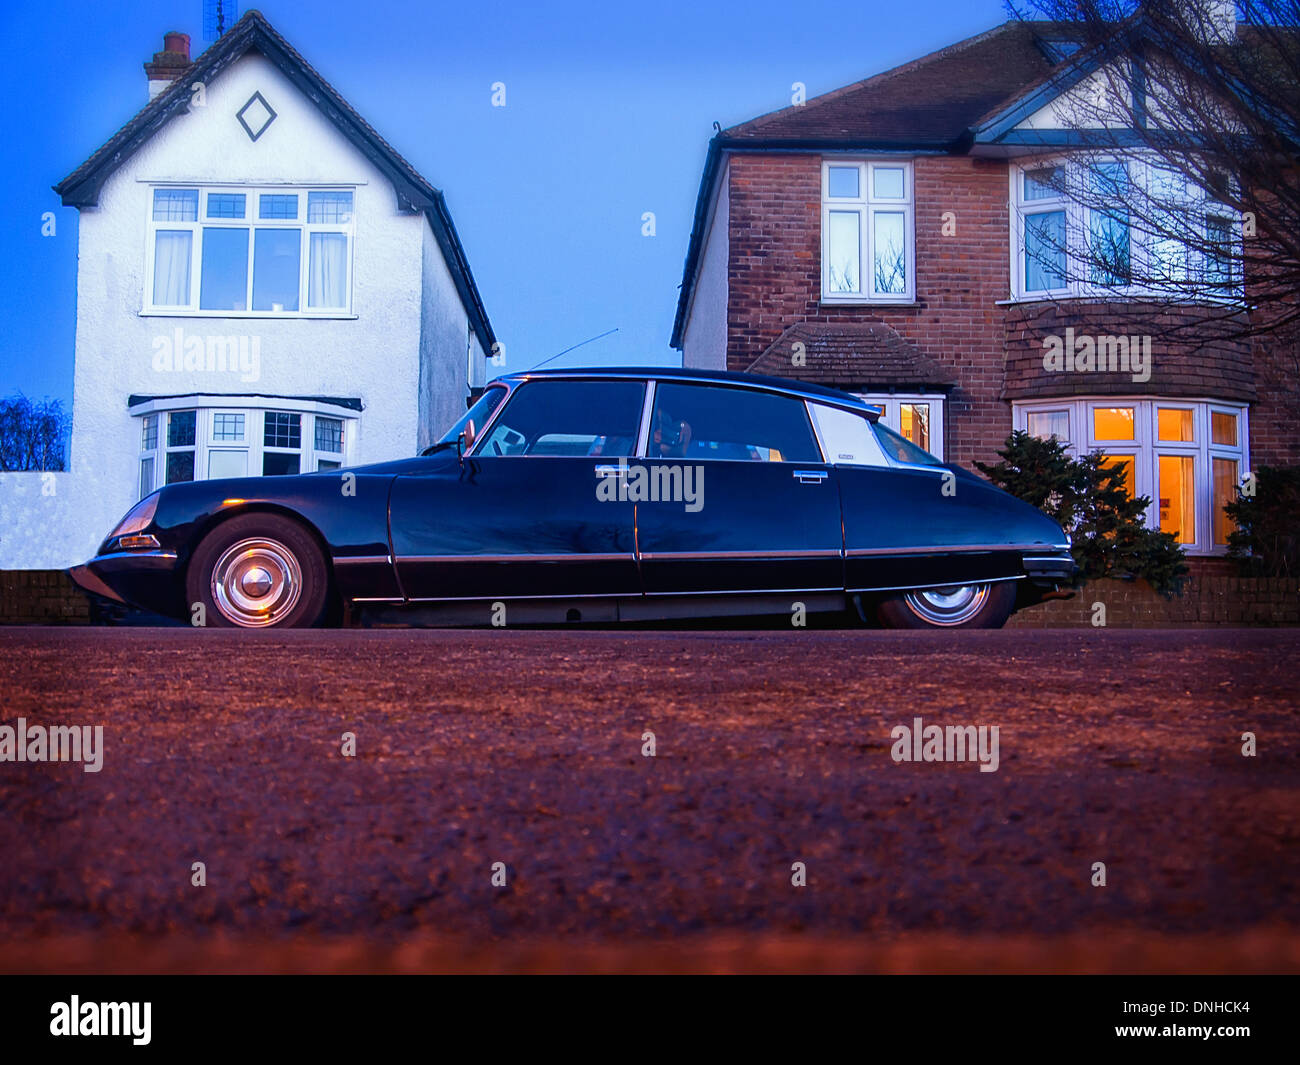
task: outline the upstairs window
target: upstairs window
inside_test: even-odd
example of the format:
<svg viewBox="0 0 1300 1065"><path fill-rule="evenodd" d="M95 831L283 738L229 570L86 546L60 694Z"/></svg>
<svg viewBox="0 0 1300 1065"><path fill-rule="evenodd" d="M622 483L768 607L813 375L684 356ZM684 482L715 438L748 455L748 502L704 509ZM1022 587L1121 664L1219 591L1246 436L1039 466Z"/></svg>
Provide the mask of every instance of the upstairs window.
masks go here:
<svg viewBox="0 0 1300 1065"><path fill-rule="evenodd" d="M828 161L823 163L822 232L822 299L828 302L853 302L908 303L915 299L914 275L915 263L912 170L910 163L890 161Z"/></svg>
<svg viewBox="0 0 1300 1065"><path fill-rule="evenodd" d="M350 312L353 191L340 189L153 188L149 223L147 313L270 316L336 316Z"/></svg>
<svg viewBox="0 0 1300 1065"><path fill-rule="evenodd" d="M1242 247L1240 219L1234 210L1178 172L1141 157L1120 159L1093 157L1012 166L1012 296L1019 299L1118 295L1125 298L1176 296L1231 300L1242 297Z"/></svg>

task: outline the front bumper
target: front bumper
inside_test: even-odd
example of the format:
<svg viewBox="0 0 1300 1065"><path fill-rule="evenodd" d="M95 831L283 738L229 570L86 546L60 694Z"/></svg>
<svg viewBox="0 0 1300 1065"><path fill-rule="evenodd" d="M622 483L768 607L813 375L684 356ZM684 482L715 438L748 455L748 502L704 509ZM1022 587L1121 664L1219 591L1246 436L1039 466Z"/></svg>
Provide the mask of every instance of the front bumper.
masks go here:
<svg viewBox="0 0 1300 1065"><path fill-rule="evenodd" d="M1079 570L1069 550L1061 549L1049 549L1024 555L1022 560L1027 577L1035 583L1052 584L1072 581Z"/></svg>
<svg viewBox="0 0 1300 1065"><path fill-rule="evenodd" d="M174 614L183 601L183 594L179 584L179 561L176 552L162 550L114 552L97 556L83 564L69 568L68 574L79 587L94 595L161 614Z"/></svg>

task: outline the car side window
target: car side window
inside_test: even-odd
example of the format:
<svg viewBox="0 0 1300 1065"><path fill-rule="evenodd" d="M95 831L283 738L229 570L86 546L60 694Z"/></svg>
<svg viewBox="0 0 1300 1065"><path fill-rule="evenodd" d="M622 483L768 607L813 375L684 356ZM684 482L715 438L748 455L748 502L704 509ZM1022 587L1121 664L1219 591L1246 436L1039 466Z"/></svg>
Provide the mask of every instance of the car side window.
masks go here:
<svg viewBox="0 0 1300 1065"><path fill-rule="evenodd" d="M827 462L833 464L882 466L887 464L881 446L872 432L867 415L811 401L808 405L820 434Z"/></svg>
<svg viewBox="0 0 1300 1065"><path fill-rule="evenodd" d="M661 383L656 386L648 454L649 458L719 459L717 460L820 463L822 459L803 400L749 389L707 385Z"/></svg>
<svg viewBox="0 0 1300 1065"><path fill-rule="evenodd" d="M631 456L635 450L644 397L645 383L637 380L599 381L557 379L527 382L517 388L481 445L474 450L477 456L539 456L566 457Z"/></svg>

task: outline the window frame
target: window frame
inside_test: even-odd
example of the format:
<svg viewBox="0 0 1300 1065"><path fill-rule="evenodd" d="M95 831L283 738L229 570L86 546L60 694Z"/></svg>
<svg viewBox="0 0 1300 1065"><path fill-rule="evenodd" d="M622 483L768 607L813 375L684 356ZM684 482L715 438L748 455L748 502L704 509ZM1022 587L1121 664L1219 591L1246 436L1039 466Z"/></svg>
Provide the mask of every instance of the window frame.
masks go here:
<svg viewBox="0 0 1300 1065"><path fill-rule="evenodd" d="M932 445L937 444L937 450L932 447L924 449L941 462L946 462L945 453L946 438L945 397L942 393L853 393L869 406L885 408L881 411L880 421L888 428L902 435L901 408L906 404L925 403L930 406L930 436Z"/></svg>
<svg viewBox="0 0 1300 1065"><path fill-rule="evenodd" d="M145 262L141 316L194 317L198 318L345 319L356 318L353 309L354 265L358 188L356 184L252 185L214 183L152 182L146 184ZM299 262L298 309L290 311L252 310L256 234L259 229L299 230ZM248 233L245 310L205 309L201 307L203 229L242 229ZM347 237L343 307L309 308L311 235L315 233L341 233ZM190 231L189 301L183 305L154 304L157 231ZM196 217L193 221L154 220L154 193L161 190L195 190L198 194ZM352 194L352 208L348 222L314 223L308 221L308 202L310 193L331 193L348 192ZM243 218L206 217L210 195L245 195L245 213ZM259 218L261 196L298 196L296 218Z"/></svg>
<svg viewBox="0 0 1300 1065"><path fill-rule="evenodd" d="M876 305L910 305L916 303L916 276L915 205L914 168L912 160L886 157L861 157L843 158L823 157L821 171L820 250L821 302L825 304ZM904 259L906 266L906 285L903 293L880 293L875 290L875 217L882 214L902 213L904 217ZM859 291L851 293L833 292L830 287L830 217L833 212L855 213L858 218ZM855 197L832 197L828 194L831 168L857 168L859 196ZM874 193L874 173L881 168L902 170L904 187L903 198L876 197Z"/></svg>
<svg viewBox="0 0 1300 1065"><path fill-rule="evenodd" d="M1008 168L1009 190L1009 275L1011 283L1010 302L1028 302L1066 298L1111 298L1120 299L1169 298L1170 292L1155 286L1132 283L1109 285L1091 278L1093 264L1087 260L1087 244L1092 234L1092 212L1079 192L1096 167L1119 163L1126 169L1126 182L1139 196L1150 190L1155 172L1171 172L1155 160L1136 154L1101 153L1086 156L1075 154L1043 156L1010 163ZM1228 258L1229 283L1219 293L1197 292L1195 302L1234 303L1244 302L1244 243L1241 214L1199 187L1187 175L1179 173L1187 192L1187 211L1198 218L1201 228L1197 241L1206 241L1211 220L1225 221L1237 231ZM1026 215L1065 210L1065 287L1040 290L1026 288ZM1151 235L1143 233L1141 224L1126 213L1130 276L1149 276L1155 242ZM1064 189L1059 197L1029 200L1024 195L1025 174L1055 167L1064 167ZM1188 276L1199 276L1198 284L1202 289L1210 287L1206 277L1213 261L1205 256L1195 257L1187 244L1182 245L1188 265Z"/></svg>
<svg viewBox="0 0 1300 1065"><path fill-rule="evenodd" d="M1238 483L1250 468L1249 437L1249 405L1204 398L1145 396L1090 396L1012 402L1013 428L1027 432L1029 414L1068 411L1073 439L1063 442L1075 457L1095 450L1109 456L1134 458L1134 494L1152 500L1145 514L1147 526L1159 530L1159 459L1161 455L1193 457L1194 463L1194 540L1180 545L1188 556L1218 557L1227 554L1227 545L1214 543L1215 521L1213 459L1229 459L1237 463ZM1134 440L1098 440L1094 433L1093 410L1114 407L1134 407ZM1189 441L1162 441L1158 439L1159 409L1180 409L1193 411L1193 439ZM1212 413L1235 415L1237 422L1237 445L1231 446L1211 442ZM1084 443L1081 449L1079 442L1081 432Z"/></svg>
<svg viewBox="0 0 1300 1065"><path fill-rule="evenodd" d="M177 451L193 451L195 458L195 481L214 480L209 475L210 455L215 452L243 452L247 456L245 477L260 477L266 453L298 454L300 474L319 471L321 460L338 461L340 470L352 464L360 414L313 401L281 400L262 402L251 400L247 404L231 403L232 396L201 396L149 401L131 410L132 417L141 419L140 434L141 448L136 466L138 487L142 497L166 485L166 454ZM268 413L297 414L300 418L300 447L296 449L264 445L265 417ZM166 442L167 420L172 413L195 411L195 444L191 447L168 447ZM315 448L315 418L343 421L343 451L336 454ZM215 420L218 414L242 414L244 418L244 437L242 441L216 440ZM158 418L156 447L145 449L145 426L149 418ZM154 459L153 482L146 487L142 464L150 458Z"/></svg>

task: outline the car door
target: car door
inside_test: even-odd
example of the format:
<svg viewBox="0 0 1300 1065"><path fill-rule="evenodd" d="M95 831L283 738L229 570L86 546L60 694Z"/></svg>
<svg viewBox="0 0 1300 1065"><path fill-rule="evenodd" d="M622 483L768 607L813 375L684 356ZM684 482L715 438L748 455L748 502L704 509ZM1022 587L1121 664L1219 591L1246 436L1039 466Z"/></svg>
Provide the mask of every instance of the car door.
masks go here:
<svg viewBox="0 0 1300 1065"><path fill-rule="evenodd" d="M601 489L604 468L633 453L643 410L644 380L590 380L559 378L529 381L519 385L462 463L446 452L428 473L396 478L390 505L396 566L405 596L412 599L571 597L639 594L632 503Z"/></svg>
<svg viewBox="0 0 1300 1065"><path fill-rule="evenodd" d="M661 381L655 385L647 454L637 461L645 477L634 467L627 472L628 495L636 501L637 534L643 586L648 594L836 590L843 589L841 517L837 485L820 452L802 399L745 387Z"/></svg>

